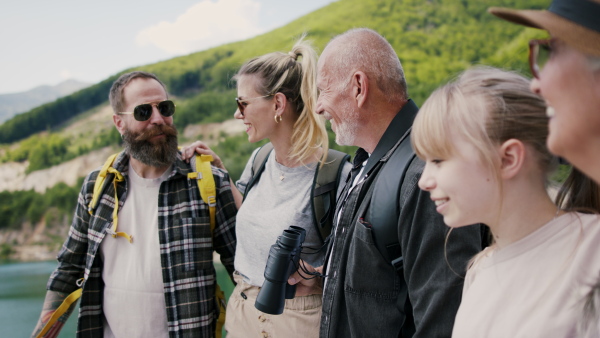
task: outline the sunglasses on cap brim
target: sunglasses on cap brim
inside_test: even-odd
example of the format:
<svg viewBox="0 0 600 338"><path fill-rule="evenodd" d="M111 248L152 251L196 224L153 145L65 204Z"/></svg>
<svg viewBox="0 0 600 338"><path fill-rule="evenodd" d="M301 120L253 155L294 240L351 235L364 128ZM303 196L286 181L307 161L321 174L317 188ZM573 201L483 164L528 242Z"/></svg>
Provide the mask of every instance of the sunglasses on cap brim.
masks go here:
<svg viewBox="0 0 600 338"><path fill-rule="evenodd" d="M139 105L134 108L133 112L120 112L116 115L121 115L132 114L136 120L141 122L149 120L152 115L153 111L153 107L156 106L158 110L163 117L170 117L174 115L176 106L173 101L169 100L159 102L155 103L148 103Z"/></svg>

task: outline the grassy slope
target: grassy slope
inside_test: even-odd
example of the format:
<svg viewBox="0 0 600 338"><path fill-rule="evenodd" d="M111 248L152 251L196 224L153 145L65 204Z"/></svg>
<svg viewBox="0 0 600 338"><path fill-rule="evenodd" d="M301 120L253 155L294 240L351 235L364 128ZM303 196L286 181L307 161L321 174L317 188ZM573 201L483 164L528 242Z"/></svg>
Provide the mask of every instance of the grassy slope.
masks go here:
<svg viewBox="0 0 600 338"><path fill-rule="evenodd" d="M419 0L344 0L332 4L271 32L245 41L225 45L202 52L143 67L162 76L176 77L183 73L191 73L207 64L213 65L202 78L210 80L203 85L208 89L226 90L233 88L229 80L239 66L248 58L276 50L287 51L299 35L306 31L318 49L322 49L330 38L351 28L358 27L367 27L375 29L387 38L394 47L404 66L409 86L417 102L421 103L431 91L456 73L473 64L492 62L496 65L506 65L508 60L517 60L509 65L524 69L527 61L520 52L518 59L509 54L494 58L498 51L505 50L525 29L519 26L509 24L487 13L485 9L492 5L512 7L545 8L549 2L545 0L524 1L454 0L425 1ZM519 40L520 47L526 49L526 45Z"/></svg>
<svg viewBox="0 0 600 338"><path fill-rule="evenodd" d="M124 70L120 73L136 69L154 72L166 83L178 106L178 110L175 120L180 132L187 124L223 121L231 117L235 109L235 86L230 80L242 63L249 58L273 51L288 51L298 36L305 32L320 52L330 38L356 26L374 28L389 40L403 64L411 96L420 106L431 91L469 66L476 64L488 64L527 73L527 40L545 34L499 20L486 12L486 8L493 6L516 8L547 8L548 0L341 0L261 36L152 64ZM58 149L59 154L47 161L55 164L87 152L95 148L118 142L119 138L110 122L110 112L106 100L109 85L120 74L115 74L99 83L58 101L36 108L13 121L0 126L0 136L9 128L31 129L31 121L48 114L54 124L47 124L24 140L0 146L0 158L25 160L38 159L40 154L48 155L52 149ZM1 228L17 229L27 222L34 224L43 217L49 227L56 225L62 229L68 223L63 220L71 216L79 187L56 186L43 195L32 192L0 192L0 203L3 207ZM223 159L234 178L239 177L250 153L258 144L248 144L246 134L221 139L214 149ZM11 244L1 244L0 256L9 256L12 249ZM332 146L350 153L354 148L336 147L331 137ZM62 114L69 107L70 112Z"/></svg>
<svg viewBox="0 0 600 338"><path fill-rule="evenodd" d="M235 92L231 77L244 61L254 56L277 50L288 51L297 37L306 32L318 50L322 50L330 38L353 27L369 27L378 31L391 42L403 63L411 97L420 105L432 90L470 65L484 63L527 72L526 57L528 39L541 33L509 24L485 12L489 6L503 6L515 8L545 8L549 1L538 0L342 0L329 5L294 21L285 26L254 38L144 66L133 68L153 72L166 82L170 91L176 95L178 110L175 121L181 131L189 123L222 121L231 117L235 107L233 100ZM89 119L91 115L106 108L106 100L90 109L81 109L76 116L32 136L27 140L6 146L0 152L11 150L5 160L26 160L31 155L49 152L41 145L58 144L55 148L67 152L50 164L75 157L79 154L118 140L118 135L110 134L111 125L95 123L93 132L76 129L73 125ZM236 177L254 146L246 144L245 136L231 138L216 148L223 153ZM80 97L106 97L106 85L119 74L114 75L87 89L88 95L79 94L66 99L75 100ZM36 110L23 115L29 118ZM61 106L64 102L47 104ZM75 105L85 107L85 101Z"/></svg>

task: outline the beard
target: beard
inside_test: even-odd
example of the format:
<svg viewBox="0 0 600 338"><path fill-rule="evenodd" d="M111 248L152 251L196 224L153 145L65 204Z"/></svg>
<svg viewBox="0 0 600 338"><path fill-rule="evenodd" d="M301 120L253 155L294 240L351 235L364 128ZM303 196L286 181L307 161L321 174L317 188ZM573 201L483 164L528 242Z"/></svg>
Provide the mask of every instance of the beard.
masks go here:
<svg viewBox="0 0 600 338"><path fill-rule="evenodd" d="M177 160L178 155L177 131L174 127L166 125L158 125L158 126L138 132L134 132L127 129L123 134L124 147L127 154L146 165L158 168L171 165ZM153 137L162 134L166 137L153 141L149 140Z"/></svg>
<svg viewBox="0 0 600 338"><path fill-rule="evenodd" d="M351 146L355 145L356 137L360 127L358 117L358 113L354 111L352 106L348 104L343 104L342 108L346 113L345 119L340 123L336 124L335 128L336 142L339 145L344 145Z"/></svg>

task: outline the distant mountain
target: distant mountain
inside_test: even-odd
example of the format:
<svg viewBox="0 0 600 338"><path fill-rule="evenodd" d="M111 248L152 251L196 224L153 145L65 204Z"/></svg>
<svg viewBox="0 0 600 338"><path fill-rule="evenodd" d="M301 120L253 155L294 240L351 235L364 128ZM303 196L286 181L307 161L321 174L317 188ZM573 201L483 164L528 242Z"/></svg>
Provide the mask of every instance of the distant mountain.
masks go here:
<svg viewBox="0 0 600 338"><path fill-rule="evenodd" d="M289 51L296 38L306 33L320 51L332 37L354 27L368 27L376 30L388 39L396 51L403 65L411 98L418 104L422 103L433 90L450 79L458 73L472 65L483 64L528 72L527 59L527 39L534 38L533 33L543 36L543 32L509 24L487 13L487 8L493 6L536 9L547 8L549 0L339 0L272 31L250 39L227 44L206 50L147 65L126 69L84 89L16 116L0 124L0 145L12 143L43 131L53 131L61 128L70 119L106 103L110 87L120 74L134 70L142 70L154 73L166 84L170 94L177 98L177 116L174 123L180 129L190 124L225 121L235 110L235 83L230 79L245 61L253 57L274 51Z"/></svg>
<svg viewBox="0 0 600 338"><path fill-rule="evenodd" d="M21 113L28 111L33 108L71 94L90 85L91 84L69 79L71 80L66 80L54 86L45 85L39 86L25 92L6 94L0 94L0 123L9 119L15 115Z"/></svg>
<svg viewBox="0 0 600 338"><path fill-rule="evenodd" d="M506 23L485 11L490 6L537 9L548 8L549 0L340 0L263 35L163 61L124 70L86 88L48 103L39 105L0 124L0 232L0 259L44 243L50 247L54 257L68 231L81 182L71 185L75 176L103 163L104 151L117 151L121 137L112 124L112 111L107 101L109 89L120 74L134 70L142 70L154 73L165 83L178 107L174 122L180 133L180 144L187 144L198 139L208 141L226 165L232 178L238 178L252 152L259 144L248 142L246 133L229 132L212 124L231 119L236 107L233 98L237 95L232 77L243 63L250 58L272 51L289 51L296 38L305 32L320 52L331 37L353 27L371 27L388 39L398 54L403 64L411 97L419 106L433 90L461 71L475 64L491 65L528 73L527 54L527 40L545 36L543 32ZM337 147L330 133L330 146L353 154L355 149ZM48 189L42 194L38 192L41 185ZM39 234L51 239L39 238Z"/></svg>

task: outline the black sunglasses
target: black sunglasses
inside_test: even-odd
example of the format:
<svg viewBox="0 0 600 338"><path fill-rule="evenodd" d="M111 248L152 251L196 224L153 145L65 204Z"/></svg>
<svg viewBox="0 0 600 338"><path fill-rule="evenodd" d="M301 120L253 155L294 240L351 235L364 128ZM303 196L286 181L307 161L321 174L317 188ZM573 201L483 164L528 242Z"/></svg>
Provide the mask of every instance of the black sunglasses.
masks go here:
<svg viewBox="0 0 600 338"><path fill-rule="evenodd" d="M165 117L169 117L174 115L175 111L175 105L173 101L169 100L159 102L142 104L135 107L133 112L119 112L118 115L133 114L134 118L138 121L147 121L152 116L153 110L153 106L156 106L161 115Z"/></svg>
<svg viewBox="0 0 600 338"><path fill-rule="evenodd" d="M260 98L264 98L269 97L274 95L276 94L269 94L267 95L245 99L241 99L238 97L235 98L237 105L241 115L244 116L244 112L245 108L248 104L246 101Z"/></svg>
<svg viewBox="0 0 600 338"><path fill-rule="evenodd" d="M534 77L539 80L541 71L546 63L550 58L552 51L552 39L548 39L544 40L531 40L529 43L529 63L531 72Z"/></svg>

